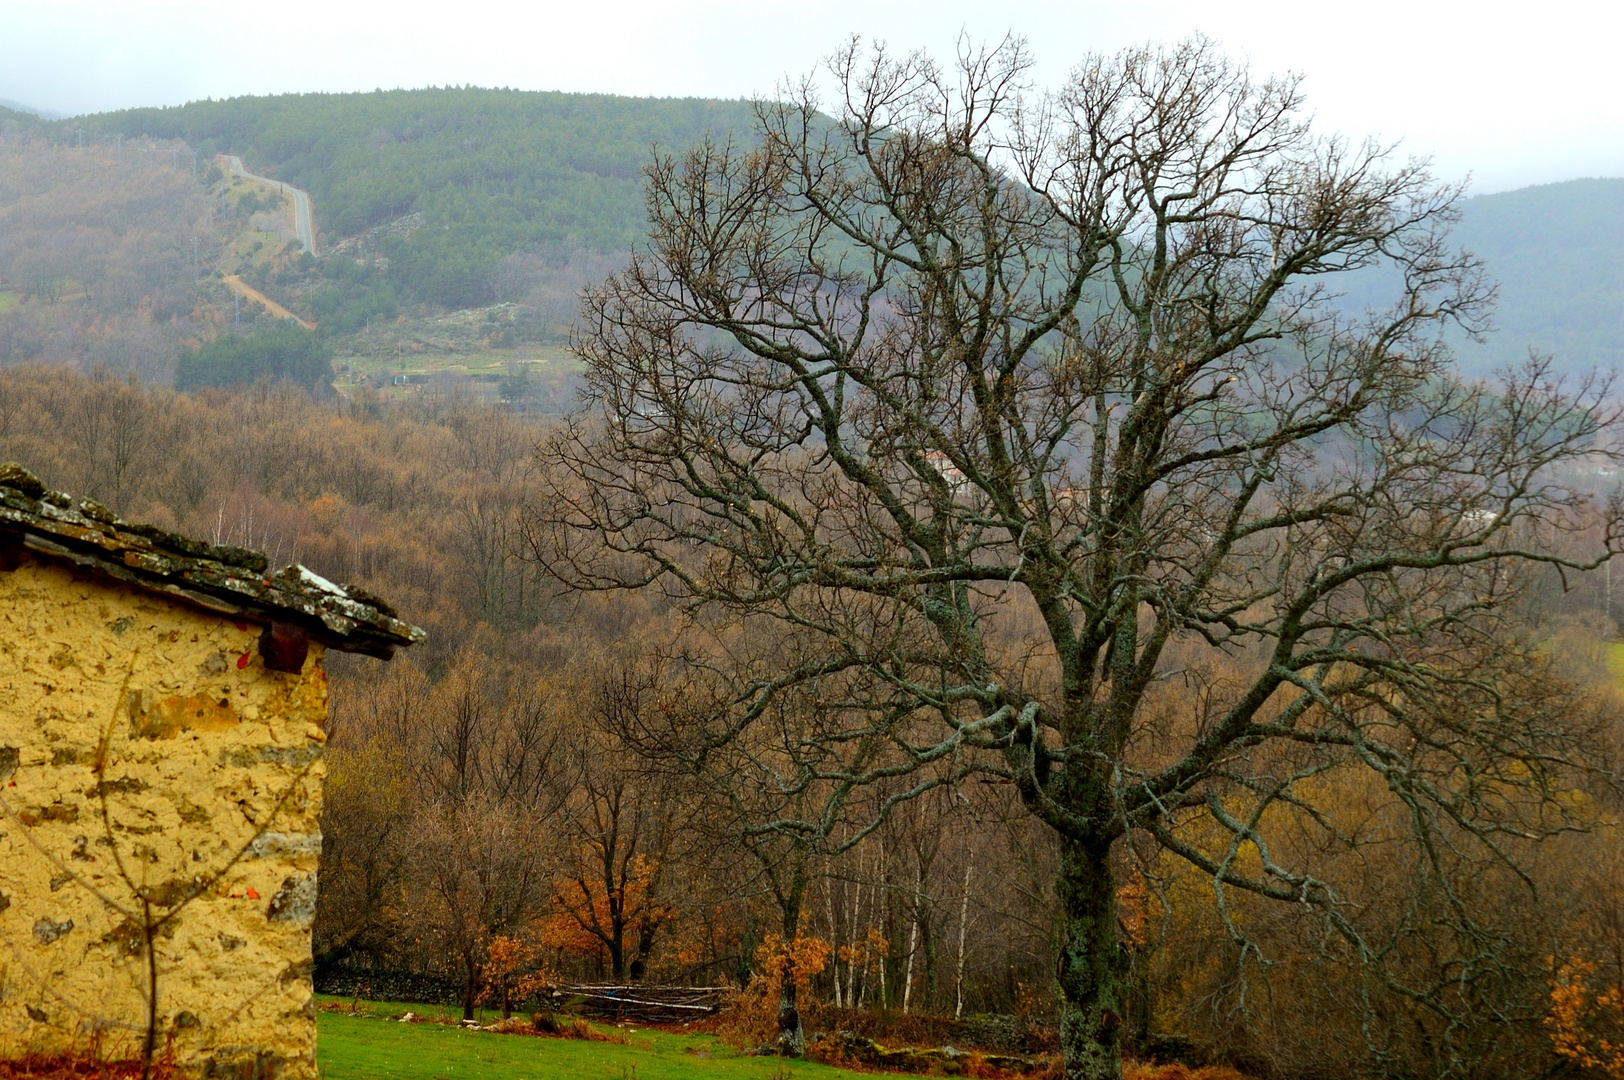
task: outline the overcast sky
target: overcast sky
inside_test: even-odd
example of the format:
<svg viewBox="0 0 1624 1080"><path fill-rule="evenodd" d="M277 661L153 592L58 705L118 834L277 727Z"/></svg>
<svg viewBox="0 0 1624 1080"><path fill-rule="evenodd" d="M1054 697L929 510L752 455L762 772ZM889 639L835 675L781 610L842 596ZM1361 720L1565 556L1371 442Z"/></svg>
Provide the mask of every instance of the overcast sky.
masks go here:
<svg viewBox="0 0 1624 1080"><path fill-rule="evenodd" d="M571 0L361 3L300 0L254 5L184 0L0 0L0 96L67 114L235 95L466 84L662 96L739 97L770 93L785 76L806 72L850 34L947 55L960 31L985 40L1013 31L1029 38L1040 65L1037 78L1053 85L1084 54L1203 31L1262 72L1300 71L1320 124L1350 135L1402 140L1406 152L1431 156L1442 176L1473 176L1475 193L1586 176L1624 176L1624 92L1618 76L1623 4L1547 0L1539 4L1446 3L1430 0L1137 2L1133 0L1006 3L779 0Z"/></svg>

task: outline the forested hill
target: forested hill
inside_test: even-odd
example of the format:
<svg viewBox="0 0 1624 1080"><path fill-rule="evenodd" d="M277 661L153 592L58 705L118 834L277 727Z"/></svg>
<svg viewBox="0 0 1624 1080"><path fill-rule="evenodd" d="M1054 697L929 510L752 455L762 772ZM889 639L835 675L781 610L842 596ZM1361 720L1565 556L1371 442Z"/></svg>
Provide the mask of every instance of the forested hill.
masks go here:
<svg viewBox="0 0 1624 1080"><path fill-rule="evenodd" d="M40 118L34 113L17 108L13 108L4 102L0 102L0 132L9 127L16 127L32 129L40 124Z"/></svg>
<svg viewBox="0 0 1624 1080"><path fill-rule="evenodd" d="M346 94L305 94L195 102L175 108L127 110L52 122L0 110L0 119L54 132L58 139L129 136L184 139L205 158L215 152L240 153L253 169L312 191L325 244L407 219L409 226L382 235L374 250L387 257L388 277L400 299L441 308L476 307L495 299L498 268L515 251L559 261L579 252L610 254L627 251L644 227L640 171L653 144L679 150L708 134L747 130L750 120L748 103L692 99L656 99L474 88L445 88ZM1459 343L1467 370L1482 372L1524 358L1530 346L1552 354L1570 371L1624 363L1624 179L1589 179L1471 198L1465 202L1457 239L1483 257L1502 287L1495 332L1486 344ZM1380 275L1353 283L1350 302L1374 298Z"/></svg>
<svg viewBox="0 0 1624 1080"><path fill-rule="evenodd" d="M1455 234L1461 244L1483 258L1502 288L1495 318L1496 329L1486 344L1462 344L1461 357L1470 370L1481 370L1522 360L1531 346L1554 355L1565 370L1624 368L1624 179L1583 179L1476 197L1465 201L1463 219Z"/></svg>
<svg viewBox="0 0 1624 1080"><path fill-rule="evenodd" d="M201 153L239 153L255 170L304 188L315 196L318 226L331 241L420 213L423 226L391 252L391 276L407 295L463 307L482 302L481 287L503 257L518 250L615 252L629 248L642 228L641 169L653 144L680 149L711 133L747 127L748 104L696 99L656 99L474 88L446 88L346 94L302 94L195 102L175 108L128 110L72 119L59 125L64 136L73 127L97 134L184 139Z"/></svg>

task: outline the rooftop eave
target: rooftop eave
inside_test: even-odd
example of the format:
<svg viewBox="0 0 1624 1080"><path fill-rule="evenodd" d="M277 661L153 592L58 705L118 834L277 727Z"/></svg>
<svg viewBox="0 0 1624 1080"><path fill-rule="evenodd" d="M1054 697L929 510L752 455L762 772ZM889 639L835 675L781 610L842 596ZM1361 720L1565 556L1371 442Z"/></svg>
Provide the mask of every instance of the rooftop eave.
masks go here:
<svg viewBox="0 0 1624 1080"><path fill-rule="evenodd" d="M143 589L225 615L265 624L280 623L295 625L329 648L389 658L396 648L424 642L425 631L398 618L384 602L360 589L334 584L297 563L270 574L264 554L250 549L205 544L151 527L124 522L98 503L51 491L18 465L0 465L0 544L23 548L45 557L95 569Z"/></svg>

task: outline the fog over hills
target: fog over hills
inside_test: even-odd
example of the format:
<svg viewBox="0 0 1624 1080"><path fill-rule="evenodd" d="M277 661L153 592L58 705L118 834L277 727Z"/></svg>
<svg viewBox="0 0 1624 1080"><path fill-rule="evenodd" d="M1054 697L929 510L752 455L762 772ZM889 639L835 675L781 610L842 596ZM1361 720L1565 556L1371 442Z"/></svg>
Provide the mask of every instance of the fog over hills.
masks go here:
<svg viewBox="0 0 1624 1080"><path fill-rule="evenodd" d="M15 112L31 114L40 118L48 120L60 119L62 114L10 99L0 97L0 109L9 110Z"/></svg>

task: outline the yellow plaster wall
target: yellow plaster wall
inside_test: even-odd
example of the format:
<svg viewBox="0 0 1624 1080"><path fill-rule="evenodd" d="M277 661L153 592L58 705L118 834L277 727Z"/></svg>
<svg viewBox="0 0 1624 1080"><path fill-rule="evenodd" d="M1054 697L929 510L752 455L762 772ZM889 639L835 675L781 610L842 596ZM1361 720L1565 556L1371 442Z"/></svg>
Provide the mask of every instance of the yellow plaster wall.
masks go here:
<svg viewBox="0 0 1624 1080"><path fill-rule="evenodd" d="M215 616L64 565L30 558L0 578L0 1056L86 1050L96 1038L104 1055L138 1054L148 1013L146 927L154 926L159 1047L170 1046L184 1072L213 1076L314 1078L315 1016L310 977L327 687L319 646L313 644L302 675L267 672L258 654L260 627Z"/></svg>

